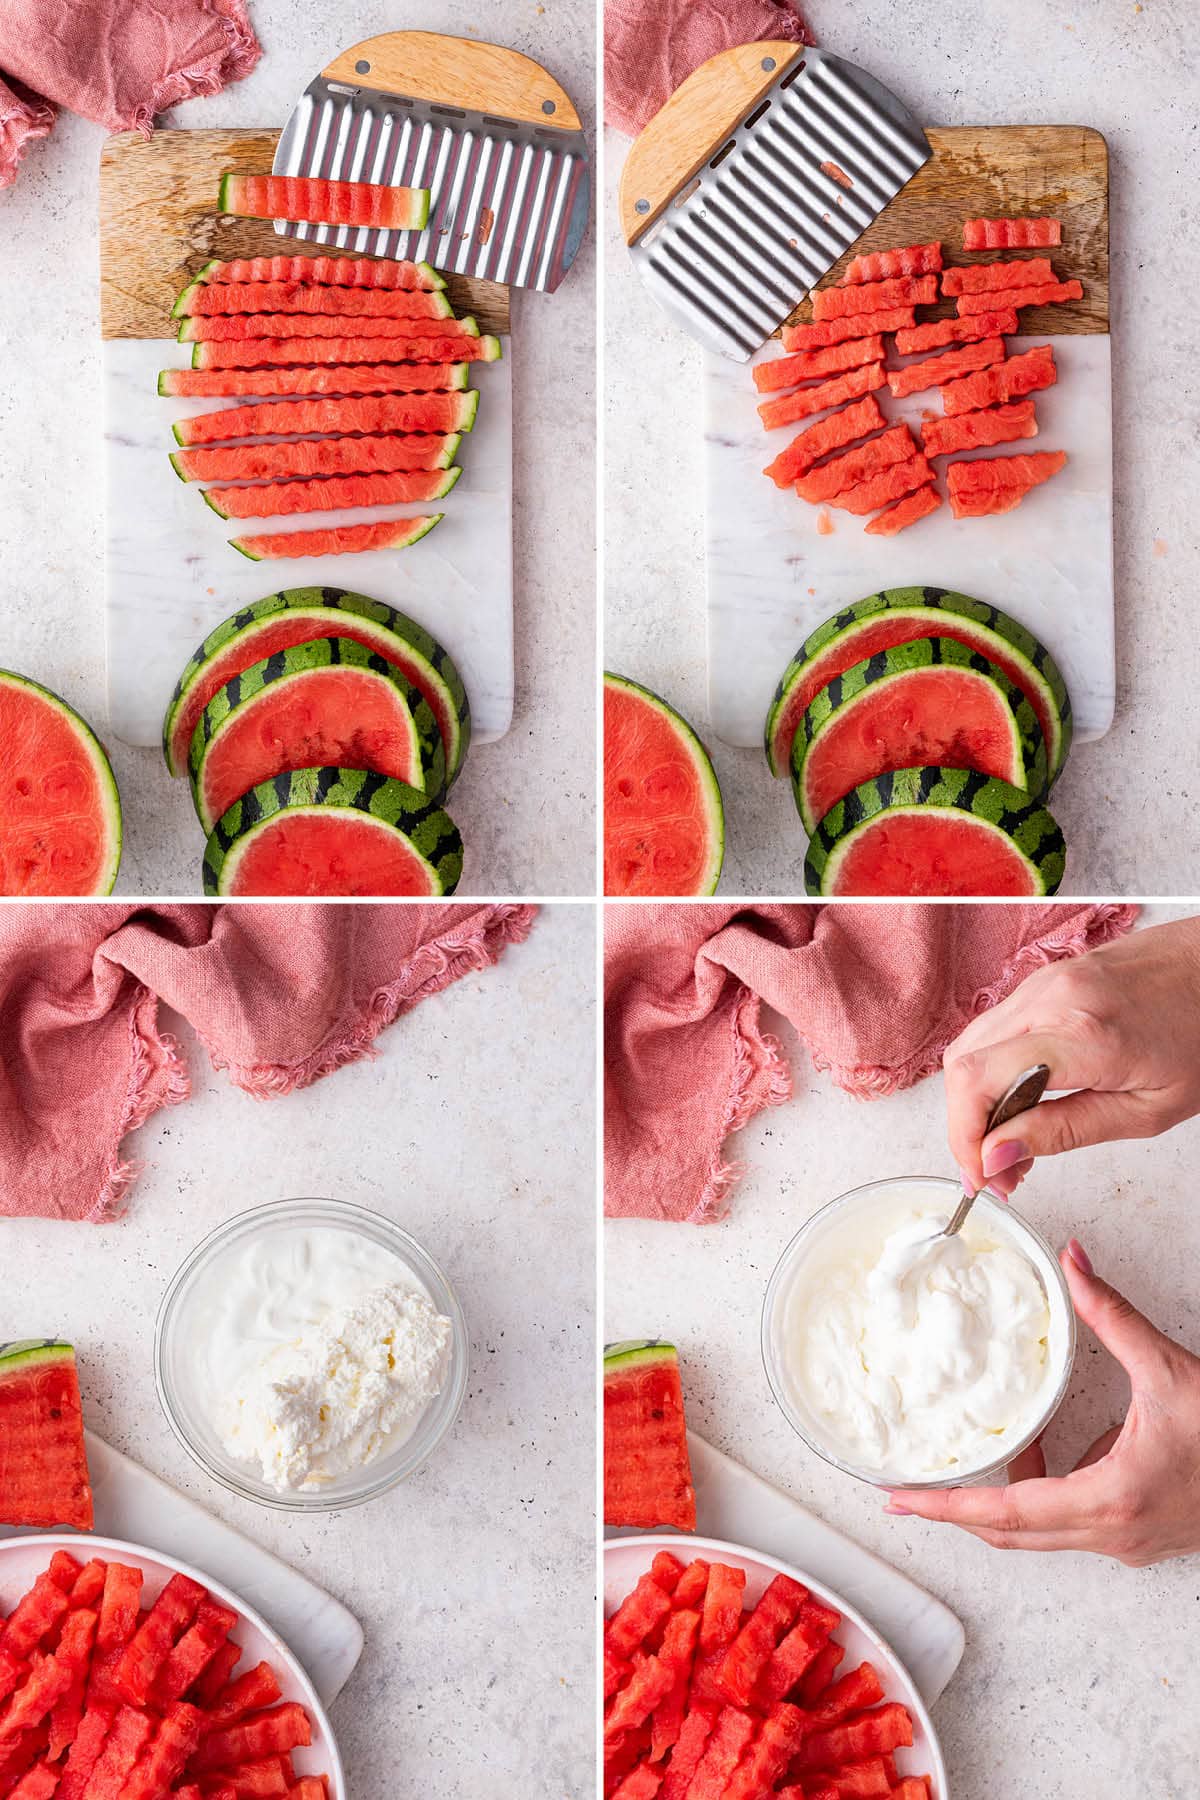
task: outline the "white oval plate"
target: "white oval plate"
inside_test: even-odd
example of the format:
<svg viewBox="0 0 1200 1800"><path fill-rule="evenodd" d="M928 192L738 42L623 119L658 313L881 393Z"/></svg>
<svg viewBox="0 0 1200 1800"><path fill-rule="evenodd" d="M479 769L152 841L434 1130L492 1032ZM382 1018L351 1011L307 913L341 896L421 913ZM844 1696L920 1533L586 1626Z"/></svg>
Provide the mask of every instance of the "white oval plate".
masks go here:
<svg viewBox="0 0 1200 1800"><path fill-rule="evenodd" d="M298 1774L328 1774L331 1800L346 1800L345 1776L328 1718L305 1670L287 1646L246 1602L201 1571L164 1555L119 1540L86 1534L60 1533L16 1537L0 1541L0 1613L7 1615L40 1573L46 1569L55 1550L64 1550L83 1564L93 1558L122 1561L141 1568L144 1575L143 1602L152 1602L174 1573L181 1572L203 1585L214 1599L239 1613L239 1623L229 1635L243 1647L239 1673L266 1659L278 1675L283 1701L297 1701L305 1707L312 1725L312 1745L292 1752Z"/></svg>
<svg viewBox="0 0 1200 1800"><path fill-rule="evenodd" d="M813 1575L760 1553L717 1540L685 1535L658 1534L607 1541L604 1556L605 1613L607 1617L649 1569L654 1556L665 1549L686 1563L698 1557L742 1568L746 1574L745 1603L753 1606L775 1575L783 1573L804 1585L818 1601L836 1609L843 1619L834 1636L847 1648L839 1674L853 1668L866 1659L876 1666L888 1700L900 1700L908 1709L913 1721L914 1744L894 1753L901 1775L927 1774L933 1779L933 1800L950 1800L945 1766L932 1721L904 1664L861 1614Z"/></svg>

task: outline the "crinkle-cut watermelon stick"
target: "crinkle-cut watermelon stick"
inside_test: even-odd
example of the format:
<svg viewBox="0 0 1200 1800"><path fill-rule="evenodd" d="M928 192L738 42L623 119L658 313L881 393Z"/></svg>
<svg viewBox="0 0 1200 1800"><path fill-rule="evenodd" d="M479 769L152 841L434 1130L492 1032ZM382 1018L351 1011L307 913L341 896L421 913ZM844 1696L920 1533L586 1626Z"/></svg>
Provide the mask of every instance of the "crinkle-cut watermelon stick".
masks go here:
<svg viewBox="0 0 1200 1800"><path fill-rule="evenodd" d="M817 323L883 309L931 304L937 299L938 277L933 274L919 277L901 277L844 288L835 286L818 289L813 298L813 320Z"/></svg>
<svg viewBox="0 0 1200 1800"><path fill-rule="evenodd" d="M784 326L781 335L783 347L786 352L807 351L829 347L857 338L895 331L914 326L915 313L912 308L902 307L863 312L846 317L811 323Z"/></svg>
<svg viewBox="0 0 1200 1800"><path fill-rule="evenodd" d="M198 1679L237 1623L237 1613L207 1599L199 1607L195 1621L173 1647L155 1681L152 1693L154 1704L162 1709L181 1699Z"/></svg>
<svg viewBox="0 0 1200 1800"><path fill-rule="evenodd" d="M800 382L882 360L884 351L882 335L877 334L822 349L797 353L756 365L753 370L755 385L760 392L769 392L794 386Z"/></svg>
<svg viewBox="0 0 1200 1800"><path fill-rule="evenodd" d="M110 1730L111 1714L106 1711L87 1711L84 1716L69 1752L57 1793L59 1800L83 1800L89 1780L102 1751Z"/></svg>
<svg viewBox="0 0 1200 1800"><path fill-rule="evenodd" d="M444 434L470 432L475 421L479 398L477 389L460 394L370 397L277 401L216 411L178 421L171 427L177 442L183 446L224 443L249 437L391 432Z"/></svg>
<svg viewBox="0 0 1200 1800"><path fill-rule="evenodd" d="M0 1723L0 1742L32 1729L41 1723L65 1695L72 1682L71 1664L56 1657L35 1657L28 1678L12 1699Z"/></svg>
<svg viewBox="0 0 1200 1800"><path fill-rule="evenodd" d="M298 282L384 290L424 289L439 290L445 287L445 279L427 262L347 256L282 256L210 261L199 270L196 281L234 285L250 282Z"/></svg>
<svg viewBox="0 0 1200 1800"><path fill-rule="evenodd" d="M898 1748L911 1746L913 1739L911 1719L906 1708L899 1702L890 1702L849 1722L806 1737L796 1760L802 1769L839 1768L847 1762L862 1761Z"/></svg>
<svg viewBox="0 0 1200 1800"><path fill-rule="evenodd" d="M140 1597L144 1576L140 1568L114 1561L107 1566L97 1634L97 1650L109 1651L128 1642L137 1626L140 1607Z"/></svg>
<svg viewBox="0 0 1200 1800"><path fill-rule="evenodd" d="M70 1671L69 1684L54 1704L51 1716L48 1750L51 1761L55 1761L74 1740L82 1718L90 1661L99 1614L86 1607L71 1612L64 1626L55 1659Z"/></svg>
<svg viewBox="0 0 1200 1800"><path fill-rule="evenodd" d="M777 1644L794 1621L801 1606L808 1596L808 1590L788 1576L780 1574L775 1576L740 1629L725 1655L716 1677L718 1687L728 1701L739 1706L748 1706L756 1682L768 1663Z"/></svg>
<svg viewBox="0 0 1200 1800"><path fill-rule="evenodd" d="M354 316L326 313L286 312L240 313L182 319L176 336L179 342L244 342L263 339L342 338L351 333L357 338L376 339L439 337L444 339L475 338L480 334L474 318L455 319L447 307L447 313L426 316L416 313L400 316ZM439 301L443 296L415 296Z"/></svg>
<svg viewBox="0 0 1200 1800"><path fill-rule="evenodd" d="M946 473L951 506L955 518L985 516L1014 510L1033 487L1043 483L1062 470L1068 460L1065 452L1057 451L1015 455L950 464Z"/></svg>
<svg viewBox="0 0 1200 1800"><path fill-rule="evenodd" d="M196 1707L183 1703L172 1704L159 1724L152 1740L137 1763L120 1792L120 1800L164 1800L173 1785L181 1775L200 1742L205 1717Z"/></svg>
<svg viewBox="0 0 1200 1800"><path fill-rule="evenodd" d="M917 453L917 446L907 424L900 423L857 448L852 448L832 458L796 481L795 490L799 497L812 504L822 504L837 494L881 472L894 464L908 460Z"/></svg>
<svg viewBox="0 0 1200 1800"><path fill-rule="evenodd" d="M407 548L431 532L444 516L441 512L426 516L420 516L367 524L275 534L241 537L229 540L233 548L252 560L311 557L382 550Z"/></svg>
<svg viewBox="0 0 1200 1800"><path fill-rule="evenodd" d="M801 431L763 472L781 489L791 487L797 478L827 453L879 429L887 422L873 394L868 394L865 398L845 407Z"/></svg>
<svg viewBox="0 0 1200 1800"><path fill-rule="evenodd" d="M800 1699L805 1708L812 1708L828 1691L838 1668L845 1655L845 1646L831 1639L818 1654L803 1677L800 1687Z"/></svg>
<svg viewBox="0 0 1200 1800"><path fill-rule="evenodd" d="M726 1706L719 1715L688 1790L688 1800L720 1800L737 1765L756 1733L758 1722L755 1716L735 1706Z"/></svg>
<svg viewBox="0 0 1200 1800"><path fill-rule="evenodd" d="M220 178L217 211L243 217L406 231L424 229L429 220L430 190L306 177L257 176L226 172Z"/></svg>
<svg viewBox="0 0 1200 1800"><path fill-rule="evenodd" d="M459 434L387 433L378 435L354 435L265 443L242 443L219 448L204 447L171 452L171 461L182 481L282 480L326 475L442 469L450 466L461 440Z"/></svg>
<svg viewBox="0 0 1200 1800"><path fill-rule="evenodd" d="M225 1729L206 1734L191 1760L191 1773L195 1774L288 1753L293 1749L311 1744L311 1726L304 1708L296 1702L289 1702L268 1711L261 1712Z"/></svg>
<svg viewBox="0 0 1200 1800"><path fill-rule="evenodd" d="M1048 345L1039 345L995 365L949 384L940 390L946 417L953 417L1014 399L1055 384L1057 375L1053 349Z"/></svg>
<svg viewBox="0 0 1200 1800"><path fill-rule="evenodd" d="M1038 435L1034 400L1029 398L1008 404L984 409L948 418L933 418L925 421L921 428L924 453L929 457L951 454Z"/></svg>
<svg viewBox="0 0 1200 1800"><path fill-rule="evenodd" d="M473 318L456 322L464 335L373 337L260 339L234 343L198 343L193 347L192 368L197 370L258 368L292 364L443 363L458 361L499 361L501 354L500 341L492 335L477 336L465 330L468 325L478 329Z"/></svg>
<svg viewBox="0 0 1200 1800"><path fill-rule="evenodd" d="M848 286L866 284L897 277L916 277L941 271L943 264L941 242L937 241L866 254L854 258L843 276L841 285Z"/></svg>
<svg viewBox="0 0 1200 1800"><path fill-rule="evenodd" d="M640 1764L630 1772L613 1792L612 1800L655 1800L664 1778L663 1771L654 1767L649 1761Z"/></svg>
<svg viewBox="0 0 1200 1800"><path fill-rule="evenodd" d="M830 498L827 505L861 516L873 511L913 490L934 480L934 472L923 454L918 454Z"/></svg>
<svg viewBox="0 0 1200 1800"><path fill-rule="evenodd" d="M201 1602L207 1598L205 1589L185 1574L173 1574L126 1646L113 1678L116 1688L132 1706L140 1707L145 1705L155 1678L174 1645L194 1619Z"/></svg>
<svg viewBox="0 0 1200 1800"><path fill-rule="evenodd" d="M136 1708L125 1706L117 1713L85 1788L86 1800L118 1800L125 1782L154 1731L154 1722L148 1714Z"/></svg>
<svg viewBox="0 0 1200 1800"><path fill-rule="evenodd" d="M938 355L891 372L888 377L889 388L894 398L905 398L914 393L944 385L990 365L1004 360L1006 354L1004 340L998 336L950 349Z"/></svg>
<svg viewBox="0 0 1200 1800"><path fill-rule="evenodd" d="M943 504L943 497L934 485L925 485L881 512L864 527L865 533L873 535L893 535L934 512Z"/></svg>
<svg viewBox="0 0 1200 1800"><path fill-rule="evenodd" d="M792 423L817 412L841 405L845 401L859 397L883 386L885 381L885 372L881 362L875 362L867 366L851 370L810 387L798 389L793 392L760 404L757 409L765 428L772 429Z"/></svg>
<svg viewBox="0 0 1200 1800"><path fill-rule="evenodd" d="M967 316L991 309L1020 308L1064 303L1083 298L1083 286L1077 279L1034 286L996 290L981 294L962 294L956 302L959 315Z"/></svg>
<svg viewBox="0 0 1200 1800"><path fill-rule="evenodd" d="M225 284L211 285L197 280L182 291L171 311L174 318L255 314L335 314L340 317L454 318L453 308L443 291L427 289L358 289L314 286L296 282Z"/></svg>
<svg viewBox="0 0 1200 1800"><path fill-rule="evenodd" d="M27 1658L69 1610L69 1600L51 1574L47 1571L37 1577L33 1585L20 1600L0 1633L0 1648L17 1660Z"/></svg>
<svg viewBox="0 0 1200 1800"><path fill-rule="evenodd" d="M241 1647L228 1639L218 1650L200 1678L189 1692L189 1698L211 1715L218 1698L227 1692L230 1685L233 1670L241 1659ZM186 752L190 739L190 729L183 743L180 767L168 762L171 774L186 773ZM271 1699L280 1697L276 1693ZM200 706L201 712L206 700Z"/></svg>
<svg viewBox="0 0 1200 1800"><path fill-rule="evenodd" d="M444 498L463 472L456 466L447 470L376 473L208 489L202 494L206 504L222 518L265 518L339 509L428 502Z"/></svg>
<svg viewBox="0 0 1200 1800"><path fill-rule="evenodd" d="M1014 333L1018 330L1017 314L1014 308L998 312L987 312L967 318L952 317L897 331L894 342L897 355L907 355Z"/></svg>
<svg viewBox="0 0 1200 1800"><path fill-rule="evenodd" d="M282 368L255 370L162 370L158 376L158 392L161 396L191 398L297 396L346 397L394 393L463 391L469 386L470 365L464 361L442 364L427 363L323 368Z"/></svg>
<svg viewBox="0 0 1200 1800"><path fill-rule="evenodd" d="M60 1771L48 1761L42 1761L27 1772L10 1792L10 1800L50 1800L59 1784Z"/></svg>
<svg viewBox="0 0 1200 1800"><path fill-rule="evenodd" d="M947 296L984 293L993 291L1054 283L1057 279L1050 260L1045 258L1021 258L1013 261L955 267L944 270L941 281L941 293Z"/></svg>
<svg viewBox="0 0 1200 1800"><path fill-rule="evenodd" d="M1009 217L993 219L966 219L963 225L963 249L968 250L1055 247L1062 243L1061 224L1056 217Z"/></svg>
<svg viewBox="0 0 1200 1800"><path fill-rule="evenodd" d="M208 1709L208 1728L219 1729L236 1723L251 1713L265 1709L281 1699L282 1695L276 1675L270 1664L263 1661L239 1677L217 1696Z"/></svg>

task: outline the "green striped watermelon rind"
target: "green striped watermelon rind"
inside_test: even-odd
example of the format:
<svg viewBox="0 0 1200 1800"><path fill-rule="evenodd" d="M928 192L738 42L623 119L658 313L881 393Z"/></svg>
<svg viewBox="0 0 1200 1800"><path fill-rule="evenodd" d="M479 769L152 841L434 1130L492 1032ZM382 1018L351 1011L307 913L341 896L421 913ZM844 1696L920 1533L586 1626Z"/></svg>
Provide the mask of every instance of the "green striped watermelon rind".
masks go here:
<svg viewBox="0 0 1200 1800"><path fill-rule="evenodd" d="M111 834L112 845L109 863L104 873L105 884L94 889L94 898L111 894L118 875L123 850L123 819L119 792L112 766L104 747L87 721L56 693L27 676L0 668L0 685L6 682L33 692L60 712L81 740L97 774L102 806Z"/></svg>
<svg viewBox="0 0 1200 1800"><path fill-rule="evenodd" d="M386 543L373 548L402 549L410 547L432 531L445 515L441 511L428 517L396 520L397 534ZM265 559L247 546L250 538L262 534L252 533L244 537L239 537L228 540L230 545L249 560L257 562ZM323 551L309 549L304 555L321 555ZM318 531L314 531L313 536L324 535ZM277 535L293 535L289 532ZM404 530L406 526L416 528Z"/></svg>
<svg viewBox="0 0 1200 1800"><path fill-rule="evenodd" d="M6 1373L21 1368L66 1360L75 1361L74 1346L61 1340L34 1339L0 1342L0 1381Z"/></svg>
<svg viewBox="0 0 1200 1800"><path fill-rule="evenodd" d="M219 748L222 731L242 708L268 695L280 683L298 679L315 670L343 667L380 676L396 690L408 709L422 769L426 772L425 798L438 803L446 793L446 759L440 729L426 700L394 664L356 641L337 637L315 638L269 656L230 678L211 698L194 730L189 751L189 773L196 812L206 832L211 832L215 822L205 803L203 790L206 765L215 744Z"/></svg>
<svg viewBox="0 0 1200 1800"><path fill-rule="evenodd" d="M1037 799L1044 798L1048 787L1048 765L1045 738L1031 703L992 660L951 638L919 638L872 656L835 677L817 693L799 721L792 744L791 777L796 807L810 836L818 822L807 799L805 776L812 751L819 747L823 730L849 706L867 705L869 693L881 683L915 670L931 670L940 667L974 672L996 688L1012 721L1014 762L1019 761L1024 780L1011 784Z"/></svg>
<svg viewBox="0 0 1200 1800"><path fill-rule="evenodd" d="M179 709L208 664L234 642L270 625L289 612L311 613L329 628L314 632L314 636L335 636L338 614L349 614L357 627L376 627L381 641L399 640L413 659L425 665L424 678L446 696L448 714L457 720L457 739L445 745L447 788L452 787L465 761L472 731L469 699L458 668L447 650L416 621L384 602L335 586L282 589L242 608L218 624L193 652L177 683L163 722L163 756L171 776L186 774L171 750L174 725Z"/></svg>
<svg viewBox="0 0 1200 1800"><path fill-rule="evenodd" d="M440 482L433 492L414 503L424 503L446 497L462 475L462 467L456 465L441 471L415 471L409 473L439 475ZM231 515L222 508L215 498L216 494L228 489L228 482L217 488L203 490L201 496L205 504L220 518L228 519ZM311 489L314 483L324 480L347 480L367 477L374 473L394 473L388 472L359 471L355 476L310 477L298 479L297 487ZM248 515L252 517L300 517L297 513L275 511L271 513ZM321 511L320 507L307 502L302 510L305 516ZM272 487L291 487L291 482L286 479L263 484Z"/></svg>
<svg viewBox="0 0 1200 1800"><path fill-rule="evenodd" d="M1072 706L1062 673L1048 649L1026 628L1000 609L962 593L933 586L886 589L863 598L833 615L810 634L787 666L777 686L765 721L764 748L772 774L781 778L789 773L787 764L780 764L775 743L780 717L799 678L814 658L839 640L878 620L881 614L909 610L920 616L928 611L951 613L957 625L970 624L980 627L980 652L987 654L987 637L993 634L1001 641L1008 656L1024 670L1031 686L1042 694L1048 716L1059 723L1059 744L1047 746L1052 758L1051 785L1059 777L1069 752L1073 731Z"/></svg>
<svg viewBox="0 0 1200 1800"><path fill-rule="evenodd" d="M663 1361L678 1362L678 1353L675 1344L662 1340L629 1340L605 1345L603 1355L604 1370L635 1367Z"/></svg>
<svg viewBox="0 0 1200 1800"><path fill-rule="evenodd" d="M1035 891L1048 896L1057 893L1065 872L1066 848L1060 827L1042 803L1007 783L970 771L933 766L890 771L859 786L837 803L818 824L810 840L805 862L806 893L814 898L836 894L837 871L847 851L860 834L896 814L935 811L950 817L967 815L1001 837L1032 873Z"/></svg>
<svg viewBox="0 0 1200 1800"><path fill-rule="evenodd" d="M430 870L432 895L453 895L462 874L463 842L451 818L429 796L393 779L368 772L326 766L286 772L249 790L216 822L206 844L202 868L204 893L216 897L232 892L242 849L288 811L332 809L369 817L384 827L400 831Z"/></svg>

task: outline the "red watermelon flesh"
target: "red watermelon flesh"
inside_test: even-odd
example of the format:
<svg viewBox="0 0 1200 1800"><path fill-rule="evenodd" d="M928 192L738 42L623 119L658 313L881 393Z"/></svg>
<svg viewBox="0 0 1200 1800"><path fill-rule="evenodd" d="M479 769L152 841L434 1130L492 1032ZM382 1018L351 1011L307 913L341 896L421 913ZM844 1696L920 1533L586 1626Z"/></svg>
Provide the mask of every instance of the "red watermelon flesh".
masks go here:
<svg viewBox="0 0 1200 1800"><path fill-rule="evenodd" d="M326 368L220 369L172 369L159 372L158 392L165 397L200 398L232 397L381 395L391 393L459 391L465 387L468 365L461 360L447 363L381 364Z"/></svg>
<svg viewBox="0 0 1200 1800"><path fill-rule="evenodd" d="M995 363L1002 362L1006 353L1003 338L992 337L979 342L967 344L889 373L888 384L894 398L904 398L914 393L940 386Z"/></svg>
<svg viewBox="0 0 1200 1800"><path fill-rule="evenodd" d="M789 487L824 455L886 425L886 421L873 393L801 430L785 449L763 471L780 489Z"/></svg>
<svg viewBox="0 0 1200 1800"><path fill-rule="evenodd" d="M934 486L927 485L906 496L881 512L865 526L865 533L890 536L908 527L934 511L943 503L942 495Z"/></svg>
<svg viewBox="0 0 1200 1800"><path fill-rule="evenodd" d="M400 230L422 229L428 220L429 192L425 189L297 176L261 176L227 172L221 176L217 210L246 217Z"/></svg>
<svg viewBox="0 0 1200 1800"><path fill-rule="evenodd" d="M913 327L915 315L911 307L866 310L849 316L812 323L784 326L781 336L785 352L804 351L828 347L856 337L898 331Z"/></svg>
<svg viewBox="0 0 1200 1800"><path fill-rule="evenodd" d="M197 278L208 284L291 282L384 289L416 289L437 287L439 279L427 264L401 260L346 256L309 256L293 255L209 262Z"/></svg>
<svg viewBox="0 0 1200 1800"><path fill-rule="evenodd" d="M234 897L307 896L374 897L421 897L432 893L429 866L396 830L360 815L305 812L294 808L274 817L257 830L240 853L230 894Z"/></svg>
<svg viewBox="0 0 1200 1800"><path fill-rule="evenodd" d="M239 342L197 343L192 351L194 370L241 369L293 364L359 364L427 362L441 364L457 361L498 360L499 346L496 337L452 334L442 330L435 335L315 337L264 338Z"/></svg>
<svg viewBox="0 0 1200 1800"><path fill-rule="evenodd" d="M446 318L449 308L439 292L415 289L376 289L314 285L298 281L264 281L193 286L186 298L184 316L195 317L260 313L335 314L341 317Z"/></svg>
<svg viewBox="0 0 1200 1800"><path fill-rule="evenodd" d="M0 1522L20 1526L71 1526L90 1531L93 1523L92 1499L83 1439L83 1425L74 1353L70 1346L58 1342L30 1342L0 1346ZM2 1640L7 1644L13 1635L14 1621L10 1621Z"/></svg>
<svg viewBox="0 0 1200 1800"><path fill-rule="evenodd" d="M120 812L115 783L104 752L84 722L55 695L19 675L0 670L0 895L28 897L87 896L111 892L120 853Z"/></svg>
<svg viewBox="0 0 1200 1800"><path fill-rule="evenodd" d="M914 277L905 276L843 288L834 286L820 289L813 295L813 321L819 322L871 312L935 303L937 298L938 280L936 273Z"/></svg>
<svg viewBox="0 0 1200 1800"><path fill-rule="evenodd" d="M1061 244L1061 223L1057 218L1045 216L990 219L966 219L963 226L963 250L977 250L999 248L1055 247Z"/></svg>
<svg viewBox="0 0 1200 1800"><path fill-rule="evenodd" d="M1030 490L1060 472L1067 462L1067 453L1059 451L1015 455L949 464L947 476L951 507L956 518L997 514L1013 510Z"/></svg>
<svg viewBox="0 0 1200 1800"><path fill-rule="evenodd" d="M647 1342L615 1345L606 1353L604 1371L604 1523L648 1528L670 1524L686 1531L696 1529L695 1499L686 1440L686 1425L677 1355L673 1345Z"/></svg>
<svg viewBox="0 0 1200 1800"><path fill-rule="evenodd" d="M886 378L881 360L850 370L809 387L800 388L790 393L760 404L757 409L765 429L775 429L864 395L883 386Z"/></svg>
<svg viewBox="0 0 1200 1800"><path fill-rule="evenodd" d="M471 430L478 403L477 391L370 397L321 398L273 401L221 410L178 421L172 429L179 445L187 446L223 443L238 439L265 436L297 436L381 433L449 434Z"/></svg>
<svg viewBox="0 0 1200 1800"><path fill-rule="evenodd" d="M241 537L229 540L232 545L252 560L287 559L405 548L429 533L445 515L438 513L431 515L419 515L375 523Z"/></svg>
<svg viewBox="0 0 1200 1800"><path fill-rule="evenodd" d="M993 681L970 670L941 665L910 670L873 684L831 718L810 747L804 768L804 790L807 816L815 823L857 786L891 769L934 766L970 769L1022 786L1025 771L1014 763L1013 716Z"/></svg>
<svg viewBox="0 0 1200 1800"><path fill-rule="evenodd" d="M941 391L945 416L951 417L1022 397L1030 392L1055 385L1057 375L1052 345L1039 345L997 364L947 384Z"/></svg>
<svg viewBox="0 0 1200 1800"><path fill-rule="evenodd" d="M183 480L212 481L273 480L370 472L395 472L443 468L452 460L457 435L386 433L379 435L300 439L286 442L238 444L214 448L182 450L172 453L172 463Z"/></svg>
<svg viewBox="0 0 1200 1800"><path fill-rule="evenodd" d="M987 312L967 318L948 318L901 330L895 335L896 354L905 355L928 351L951 345L1014 334L1018 328L1017 312L1012 309L1000 312Z"/></svg>
<svg viewBox="0 0 1200 1800"><path fill-rule="evenodd" d="M686 896L712 893L718 880L723 857L723 815L719 787L706 751L684 720L654 694L623 678L606 674L604 688L604 893L622 896Z"/></svg>
<svg viewBox="0 0 1200 1800"><path fill-rule="evenodd" d="M897 813L859 828L839 864L835 890L838 895L861 897L1027 897L1036 893L1031 871L1019 852L982 821L976 824L963 815L923 808L920 813Z"/></svg>
<svg viewBox="0 0 1200 1800"><path fill-rule="evenodd" d="M404 471L354 474L345 476L204 489L204 500L221 518L267 518L348 508L357 509L379 505L427 502L442 498L456 482L460 470L456 468L445 471Z"/></svg>
<svg viewBox="0 0 1200 1800"><path fill-rule="evenodd" d="M940 271L943 265L941 242L935 241L927 243L865 254L854 258L842 278L842 286L860 285L903 276L919 276Z"/></svg>
<svg viewBox="0 0 1200 1800"><path fill-rule="evenodd" d="M339 339L351 334L362 341L403 337L413 339L434 338L458 341L475 335L468 320L460 322L443 316L349 316L339 313L243 313L189 318L179 327L179 342L242 344L258 340Z"/></svg>
<svg viewBox="0 0 1200 1800"><path fill-rule="evenodd" d="M1025 258L1012 261L956 267L945 270L942 276L941 291L946 296L986 293L1004 289L1014 290L1029 286L1053 283L1057 280L1051 262L1045 258Z"/></svg>
<svg viewBox="0 0 1200 1800"><path fill-rule="evenodd" d="M882 359L884 355L883 339L880 333L848 340L838 345L798 352L756 365L752 372L756 387L761 393L787 388L811 379L833 374Z"/></svg>
<svg viewBox="0 0 1200 1800"><path fill-rule="evenodd" d="M994 290L979 294L963 294L956 302L958 314L966 316L992 309L1022 308L1064 303L1082 298L1083 288L1078 279L1024 287Z"/></svg>

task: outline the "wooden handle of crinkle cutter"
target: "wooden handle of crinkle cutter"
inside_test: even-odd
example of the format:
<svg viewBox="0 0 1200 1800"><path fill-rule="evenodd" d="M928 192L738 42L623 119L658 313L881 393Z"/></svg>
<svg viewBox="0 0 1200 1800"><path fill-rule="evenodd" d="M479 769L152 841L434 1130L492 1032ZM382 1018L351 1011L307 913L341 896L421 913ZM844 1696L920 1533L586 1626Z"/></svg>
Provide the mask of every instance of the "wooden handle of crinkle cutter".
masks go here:
<svg viewBox="0 0 1200 1800"><path fill-rule="evenodd" d="M580 131L580 120L568 95L538 63L519 53L494 44L419 31L401 31L369 39L342 52L323 72L326 79L349 85L362 85L436 104L473 110L528 124Z"/></svg>
<svg viewBox="0 0 1200 1800"><path fill-rule="evenodd" d="M659 217L671 199L721 147L735 125L804 52L804 47L791 41L770 40L729 49L708 60L688 77L635 140L623 169L619 192L620 221L626 242L631 245Z"/></svg>

